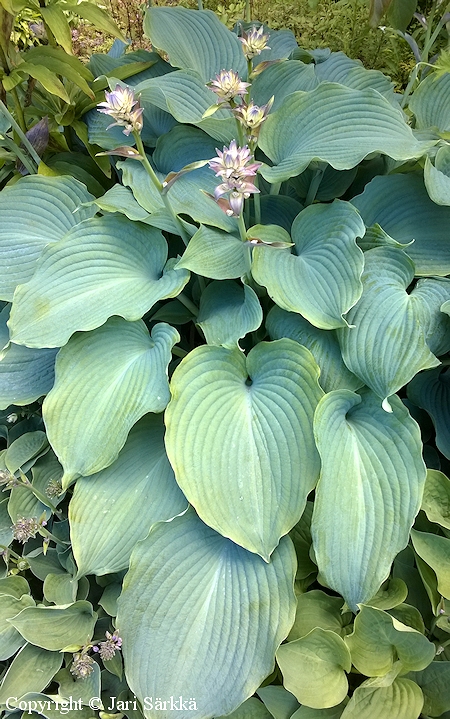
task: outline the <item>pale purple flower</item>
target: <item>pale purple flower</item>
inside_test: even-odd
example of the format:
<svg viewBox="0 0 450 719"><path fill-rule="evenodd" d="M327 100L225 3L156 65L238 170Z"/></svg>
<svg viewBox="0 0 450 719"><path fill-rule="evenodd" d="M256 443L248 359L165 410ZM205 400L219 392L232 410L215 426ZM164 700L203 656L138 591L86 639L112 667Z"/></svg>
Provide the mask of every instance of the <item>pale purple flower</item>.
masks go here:
<svg viewBox="0 0 450 719"><path fill-rule="evenodd" d="M244 82L241 81L238 74L233 70L222 70L213 80L206 84L218 97L218 102L229 101L239 96L243 96L247 93L247 89L250 85L250 83Z"/></svg>
<svg viewBox="0 0 450 719"><path fill-rule="evenodd" d="M15 540L23 544L31 538L34 538L39 530L47 522L43 521L39 521L34 517L29 518L19 517L14 524L12 528L13 530L13 536Z"/></svg>
<svg viewBox="0 0 450 719"><path fill-rule="evenodd" d="M245 127L253 131L252 136L256 137L262 124L265 120L271 109L274 101L273 95L267 104L260 106L255 105L252 101L247 105L243 105L235 109L234 113L236 116Z"/></svg>
<svg viewBox="0 0 450 719"><path fill-rule="evenodd" d="M112 659L117 651L120 651L122 644L122 639L119 637L117 632L111 633L107 631L106 634L106 641L102 642L97 646L93 646L93 651L99 653L99 655L103 661L107 661Z"/></svg>
<svg viewBox="0 0 450 719"><path fill-rule="evenodd" d="M48 498L56 498L60 496L63 492L61 481L57 479L50 479L45 490L45 493Z"/></svg>
<svg viewBox="0 0 450 719"><path fill-rule="evenodd" d="M77 679L84 679L88 677L94 670L95 662L93 658L87 653L89 649L85 649L80 652L73 655L73 661L70 668L70 673Z"/></svg>
<svg viewBox="0 0 450 719"><path fill-rule="evenodd" d="M250 149L246 146L238 147L234 139L228 148L224 146L223 151L217 150L218 157L209 161L210 168L224 181L215 188L214 199L229 216L239 216L243 207L244 199L248 199L251 194L258 193L259 189L253 184L252 179L256 174L262 163L254 162ZM229 196L227 200L222 197L228 194Z"/></svg>
<svg viewBox="0 0 450 719"><path fill-rule="evenodd" d="M259 28L253 26L248 32L244 32L239 39L242 44L245 57L249 60L258 55L263 51L270 48L267 44L270 35L264 33L264 28L262 24Z"/></svg>
<svg viewBox="0 0 450 719"><path fill-rule="evenodd" d="M115 90L111 92L105 92L106 101L98 104L98 111L111 116L115 121L108 126L107 129L116 126L120 126L124 127L123 133L128 136L132 132L140 132L143 126L142 117L143 109L140 105L139 99L135 97L133 89L129 87L124 88L117 84Z"/></svg>

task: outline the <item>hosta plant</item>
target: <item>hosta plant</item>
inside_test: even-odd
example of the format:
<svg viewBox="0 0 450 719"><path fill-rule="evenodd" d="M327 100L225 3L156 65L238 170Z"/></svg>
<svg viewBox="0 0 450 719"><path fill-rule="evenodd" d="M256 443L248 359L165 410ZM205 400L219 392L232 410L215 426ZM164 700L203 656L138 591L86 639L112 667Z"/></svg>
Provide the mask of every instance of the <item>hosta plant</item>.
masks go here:
<svg viewBox="0 0 450 719"><path fill-rule="evenodd" d="M84 118L90 139L110 159L115 185L98 198L72 176L31 175L6 186L0 194L1 297L0 428L7 446L0 456L4 498L0 503L0 536L4 561L0 590L2 680L0 706L13 715L31 709L50 719L63 710L72 716L183 717L213 717L386 719L450 716L450 498L449 461L450 223L449 73L430 74L410 97L406 112L389 79L338 53L302 51L291 33L244 22L233 34L211 12L152 6L144 26L155 51L144 76L113 77L128 57L96 56L91 67L109 76L109 92ZM60 706L71 696L80 708Z"/></svg>

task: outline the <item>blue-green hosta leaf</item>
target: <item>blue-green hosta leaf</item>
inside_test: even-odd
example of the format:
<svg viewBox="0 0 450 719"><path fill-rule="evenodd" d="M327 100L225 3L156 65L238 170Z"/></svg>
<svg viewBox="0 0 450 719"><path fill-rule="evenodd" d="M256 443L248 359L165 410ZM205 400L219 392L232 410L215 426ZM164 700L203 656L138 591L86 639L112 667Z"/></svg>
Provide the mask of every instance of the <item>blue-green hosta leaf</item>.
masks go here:
<svg viewBox="0 0 450 719"><path fill-rule="evenodd" d="M269 47L261 52L254 62L255 67L260 62L272 61L278 59L285 59L289 58L292 52L298 48L297 42L294 33L290 30L273 30L264 24L264 33L270 35L267 44ZM237 24L244 30L255 25L252 21L248 26L245 22ZM241 34L239 26L238 33Z"/></svg>
<svg viewBox="0 0 450 719"><path fill-rule="evenodd" d="M129 430L146 412L163 412L170 396L167 375L167 369L173 345L179 340L178 332L168 324L160 323L153 327L151 337L143 321L131 323L118 317L111 317L105 325L90 332L76 334L57 356L55 385L44 401L43 414L50 443L64 468L63 484L65 488L79 475L88 476L110 465L117 457L126 440Z"/></svg>
<svg viewBox="0 0 450 719"><path fill-rule="evenodd" d="M201 296L199 314L197 318L197 323L201 328L209 345L221 345L230 349L238 345L239 340L249 332L255 331L261 324L263 318L262 309L257 296L253 289L246 285L241 285L229 280L227 281L210 283Z"/></svg>
<svg viewBox="0 0 450 719"><path fill-rule="evenodd" d="M8 546L12 542L13 536L13 532L11 524L11 520L10 516L8 512L8 504L9 502L8 497L0 501L0 543L4 546Z"/></svg>
<svg viewBox="0 0 450 719"><path fill-rule="evenodd" d="M0 596L4 595L18 599L20 599L25 594L30 594L30 588L28 583L21 575L10 575L1 579L0 580Z"/></svg>
<svg viewBox="0 0 450 719"><path fill-rule="evenodd" d="M297 556L297 565L296 580L303 580L317 573L317 566L312 560L310 554L312 543L310 528L313 508L313 502L307 501L305 509L299 521L290 532L289 535L293 541Z"/></svg>
<svg viewBox="0 0 450 719"><path fill-rule="evenodd" d="M235 218L230 218L220 208L215 201L208 197L205 193L213 194L218 180L208 167L203 167L180 177L169 190L168 197L176 213L190 215L195 221L215 226L228 232L237 232L237 222ZM140 205L150 213L165 211L167 215L162 198L155 188L143 166L132 159L118 163L118 167L123 171L123 183L131 188L133 194ZM163 180L165 176L161 174L159 179Z"/></svg>
<svg viewBox="0 0 450 719"><path fill-rule="evenodd" d="M358 303L347 315L348 324L354 326L338 329L338 336L344 362L351 371L358 376L384 401L408 382L420 370L435 367L440 362L431 352L426 342L430 327L427 306L421 294L415 295L415 289L409 295L406 290L414 276L414 264L403 251L392 247L379 247L365 252L365 267L362 279L364 291ZM384 408L389 409L385 401Z"/></svg>
<svg viewBox="0 0 450 719"><path fill-rule="evenodd" d="M411 530L411 536L414 548L417 554L432 568L436 575L438 583L437 587L440 594L450 600L450 539L448 538L428 533Z"/></svg>
<svg viewBox="0 0 450 719"><path fill-rule="evenodd" d="M18 470L27 471L33 462L31 460L35 460L44 453L48 448L48 441L45 432L39 430L32 432L27 432L21 435L11 443L5 453L3 460L7 469L13 474Z"/></svg>
<svg viewBox="0 0 450 719"><path fill-rule="evenodd" d="M53 349L32 349L11 344L4 353L0 354L0 409L6 409L10 404L21 405L30 404L50 390L54 381L54 367L57 350ZM4 329L9 341L9 333L6 325L10 312L10 305L7 305L0 314L0 332Z"/></svg>
<svg viewBox="0 0 450 719"><path fill-rule="evenodd" d="M205 83L214 78L221 70L233 68L242 78L246 73L246 65L241 44L236 35L227 29L212 11L194 11L179 7L148 7L146 13L144 23L145 32L154 47L167 53L170 64L176 67L193 70L201 76Z"/></svg>
<svg viewBox="0 0 450 719"><path fill-rule="evenodd" d="M60 669L63 659L63 654L56 651L49 651L27 643L15 657L3 679L0 688L0 706L4 706L9 699L20 697L29 692L40 692L50 683L54 675Z"/></svg>
<svg viewBox="0 0 450 719"><path fill-rule="evenodd" d="M348 325L342 316L355 305L362 293L361 276L364 265L364 255L356 243L356 237L365 235L365 227L359 215L349 204L336 199L331 205L319 204L308 207L299 214L293 224L291 232L295 247L295 255L289 251L260 246L255 247L253 251L252 273L256 281L267 288L269 294L282 309L302 314L308 321L319 328L328 330Z"/></svg>
<svg viewBox="0 0 450 719"><path fill-rule="evenodd" d="M394 239L404 244L414 241L405 250L414 262L416 275L433 275L444 276L450 273L450 245L449 240L450 208L436 205L429 197L421 175L409 173L375 177L366 187L363 193L352 200L352 204L359 210L367 227L377 223Z"/></svg>
<svg viewBox="0 0 450 719"><path fill-rule="evenodd" d="M119 184L116 184L102 196L93 200L93 203L102 210L106 212L119 212L123 214L131 220L145 222L150 218L150 214L140 206L134 197L130 189Z"/></svg>
<svg viewBox="0 0 450 719"><path fill-rule="evenodd" d="M36 273L30 282L16 290L9 323L12 342L33 347L59 347L65 344L73 333L79 330L91 330L102 325L111 315L118 315L129 321L139 320L157 301L178 295L189 280L189 272L173 269L173 260L165 266L168 252L167 242L159 230L133 222L122 216L106 216L87 220L70 231L62 241L46 249L38 263Z"/></svg>
<svg viewBox="0 0 450 719"><path fill-rule="evenodd" d="M259 144L264 153L273 161L275 167L263 166L261 173L269 182L281 182L300 173L314 160L320 159L338 170L352 169L370 154L377 151L399 161L422 156L434 142L420 142L414 136L401 111L390 104L388 100L373 89L355 90L339 84L325 82L310 92L297 92L290 95L279 110L269 116L261 129ZM293 126L302 128L302 132L292 132Z"/></svg>
<svg viewBox="0 0 450 719"><path fill-rule="evenodd" d="M450 661L436 661L420 672L413 672L408 676L421 687L424 697L424 702L423 713L432 717L440 717L444 712L450 712L450 684L448 680L450 669ZM447 719L447 716L442 719Z"/></svg>
<svg viewBox="0 0 450 719"><path fill-rule="evenodd" d="M291 231L292 224L295 218L304 207L292 197L280 195L263 195L261 198L261 220L263 224L274 224L283 227L287 232Z"/></svg>
<svg viewBox="0 0 450 719"><path fill-rule="evenodd" d="M348 612L342 614L342 610L344 601L341 597L333 597L320 590L311 590L297 596L297 607L295 620L288 637L289 642L307 636L314 628L319 627L324 630L332 631L341 636L345 636L344 626L349 623L350 618L354 618L352 614Z"/></svg>
<svg viewBox="0 0 450 719"><path fill-rule="evenodd" d="M401 673L423 669L431 663L435 654L435 646L424 635L400 622L382 610L368 606L361 606L360 610L355 619L353 633L345 638L345 642L351 653L352 664L363 674L367 676L383 676L392 670L395 661L400 660L402 665Z"/></svg>
<svg viewBox="0 0 450 719"><path fill-rule="evenodd" d="M348 698L345 698L340 704L332 708L320 709L316 709L308 707L305 705L301 706L291 717L291 719L340 719L345 708L348 702Z"/></svg>
<svg viewBox="0 0 450 719"><path fill-rule="evenodd" d="M227 715L230 719L272 719L272 716L264 704L255 697L251 697L244 702L234 711ZM219 719L224 719L224 717L220 717Z"/></svg>
<svg viewBox="0 0 450 719"><path fill-rule="evenodd" d="M157 168L162 172L167 174L172 171L178 172L187 165L193 162L211 158L216 155L216 148L218 143L212 138L200 129L187 125L176 125L169 133L159 138L154 152L152 158Z"/></svg>
<svg viewBox="0 0 450 719"><path fill-rule="evenodd" d="M321 330L313 326L299 314L285 311L275 305L269 312L266 322L266 327L271 339L276 340L285 337L295 340L309 349L317 363L320 369L319 383L325 392L337 389L343 389L358 390L363 384L362 380L348 370L343 361L337 337L334 331Z"/></svg>
<svg viewBox="0 0 450 719"><path fill-rule="evenodd" d="M366 69L359 60L351 59L342 52L332 52L323 62L319 62L314 65L315 74L319 82L331 82L338 83L357 90L363 90L371 88L383 95L393 104L399 105L394 93L395 86L391 79L379 71Z"/></svg>
<svg viewBox="0 0 450 719"><path fill-rule="evenodd" d="M420 454L422 448L419 428L397 396L391 398L392 413L384 412L375 394L364 388L360 396L347 390L338 390L328 393L320 402L315 414L314 425L317 446L322 460L322 472L317 488L311 531L319 570L328 585L343 596L351 609L356 612L357 604L369 601L389 574L391 563L398 552L406 546L413 521L419 510L427 470Z"/></svg>
<svg viewBox="0 0 450 719"><path fill-rule="evenodd" d="M446 145L438 150L435 159L434 166L429 157L427 156L424 171L424 180L426 188L431 199L438 205L450 205L450 145Z"/></svg>
<svg viewBox="0 0 450 719"><path fill-rule="evenodd" d="M357 168L353 168L349 170L343 170L339 171L327 164L322 175L315 199L323 202L327 202L342 196L351 185L357 174ZM290 184L293 185L298 195L302 198L306 198L312 182L314 182L317 170L322 168L315 167L315 163L313 163L302 173L297 177L291 179Z"/></svg>
<svg viewBox="0 0 450 719"><path fill-rule="evenodd" d="M16 286L29 280L33 274L36 262L45 246L58 241L76 224L96 213L95 207L79 207L93 198L84 185L73 178L65 177L47 177L35 175L20 180L12 186L4 188L0 195L0 249L2 253L2 276L0 282L0 298L11 301Z"/></svg>
<svg viewBox="0 0 450 719"><path fill-rule="evenodd" d="M404 249L412 244L415 240L412 240L408 243L401 243L391 237L381 228L379 224L375 223L372 227L367 227L364 237L358 240L358 244L364 252L379 246L392 246L400 249Z"/></svg>
<svg viewBox="0 0 450 719"><path fill-rule="evenodd" d="M192 509L168 523L159 523L152 528L148 537L135 546L119 603L117 626L123 639L125 670L129 686L139 699L148 696L172 696L195 697L197 711L158 711L160 719L187 719L192 716L197 719L228 714L254 693L263 680L273 669L275 651L286 636L294 618L295 602L293 587L295 572L295 554L290 538L283 538L268 564L258 556L243 549L215 532L200 521ZM144 709L145 716L149 718L156 714Z"/></svg>
<svg viewBox="0 0 450 719"><path fill-rule="evenodd" d="M389 686L373 686L374 680L368 680L355 690L340 719L385 719L390 716L396 719L417 719L423 706L423 695L418 685L409 679L397 678Z"/></svg>
<svg viewBox="0 0 450 719"><path fill-rule="evenodd" d="M196 125L217 140L227 143L236 136L236 121L231 115L229 110L220 109L211 117L203 118L203 114L212 106L216 104L217 96L206 86L204 81L197 72L180 70L168 74L163 77L147 80L138 85L136 89L140 94L141 102L144 108L157 107L173 116L178 122ZM206 159L214 154L214 149L211 154L201 159Z"/></svg>
<svg viewBox="0 0 450 719"><path fill-rule="evenodd" d="M264 703L266 707L270 712L274 719L289 719L292 715L299 707L298 702L294 696L283 687L278 685L269 685L258 689L257 694Z"/></svg>
<svg viewBox="0 0 450 719"><path fill-rule="evenodd" d="M34 606L35 602L31 596L25 593L19 598L6 595L0 595L0 660L3 661L11 657L25 644L25 640L22 636L7 620L15 616L27 606ZM0 583L0 591L2 589Z"/></svg>
<svg viewBox="0 0 450 719"><path fill-rule="evenodd" d="M251 96L255 104L260 106L266 103L274 96L273 111L277 110L283 103L286 97L292 93L298 91L302 91L307 92L312 90L319 84L315 73L314 64L306 64L297 60L289 60L267 67L263 72L256 77L251 86Z"/></svg>
<svg viewBox="0 0 450 719"><path fill-rule="evenodd" d="M136 543L145 537L153 523L170 519L186 509L187 502L177 484L165 451L162 416L150 414L140 420L131 430L127 440L116 461L105 469L91 477L79 479L75 486L74 493L69 505L69 514L72 548L78 568L78 576L89 574L103 575L120 571L128 567L131 552ZM124 523L128 528L127 533L117 534L118 523ZM124 494L124 478L126 478L126 491Z"/></svg>
<svg viewBox="0 0 450 719"><path fill-rule="evenodd" d="M97 616L89 602L85 601L78 601L72 604L63 606L45 606L27 607L9 621L29 643L50 651L59 651L70 645L83 645L89 643L92 637Z"/></svg>
<svg viewBox="0 0 450 719"><path fill-rule="evenodd" d="M414 114L416 118L416 125L418 129L429 128L436 128L441 133L450 131L450 74L446 73L438 78L434 73L430 73L430 75L421 82L409 101L409 108Z"/></svg>
<svg viewBox="0 0 450 719"><path fill-rule="evenodd" d="M375 595L369 600L368 604L372 607L383 610L388 610L396 607L404 602L408 595L408 588L405 582L400 577L393 577L383 584Z"/></svg>
<svg viewBox="0 0 450 719"><path fill-rule="evenodd" d="M438 278L430 278L420 279L417 283L411 295L414 298L421 310L422 314L420 322L426 331L426 342L432 353L438 357L450 351L450 318L446 313L441 311L441 307L446 302L450 302L450 279L440 277Z"/></svg>
<svg viewBox="0 0 450 719"><path fill-rule="evenodd" d="M280 538L296 524L304 509L307 495L316 483L319 467L312 431L312 416L322 392L317 382L318 369L310 352L289 339L270 343L261 343L252 349L247 358L240 351L208 346L198 347L185 358L176 369L171 382L172 398L166 412L166 448L179 485L202 519L217 531L249 550L260 554L268 561Z"/></svg>
<svg viewBox="0 0 450 719"><path fill-rule="evenodd" d="M413 379L408 386L408 398L418 406L426 410L431 417L436 431L436 444L438 448L446 457L450 459L450 371L439 368L423 373Z"/></svg>
<svg viewBox="0 0 450 719"><path fill-rule="evenodd" d="M185 268L205 277L220 280L238 278L245 274L247 269L246 253L247 249L241 239L234 235L202 225L191 239L181 259L177 263L176 268Z"/></svg>
<svg viewBox="0 0 450 719"><path fill-rule="evenodd" d="M440 471L428 469L427 475L421 507L425 512L429 520L438 524L450 530L450 479Z"/></svg>
<svg viewBox="0 0 450 719"><path fill-rule="evenodd" d="M301 704L317 709L330 707L340 704L347 695L348 683L345 672L349 672L351 668L351 662L350 653L342 638L332 631L316 627L305 636L292 642L283 645L278 649L276 657L282 673L284 686L295 696Z"/></svg>

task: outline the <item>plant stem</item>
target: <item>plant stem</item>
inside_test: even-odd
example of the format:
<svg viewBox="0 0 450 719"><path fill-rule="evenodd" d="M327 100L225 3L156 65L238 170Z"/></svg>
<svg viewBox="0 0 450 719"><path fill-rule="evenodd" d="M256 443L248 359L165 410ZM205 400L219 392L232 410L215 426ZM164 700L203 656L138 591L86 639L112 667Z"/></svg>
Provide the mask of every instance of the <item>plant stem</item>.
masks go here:
<svg viewBox="0 0 450 719"><path fill-rule="evenodd" d="M254 193L253 197L254 203L255 223L260 225L261 221L261 202L260 193ZM259 187L258 180L258 174L254 178L253 184L258 188Z"/></svg>
<svg viewBox="0 0 450 719"><path fill-rule="evenodd" d="M270 189L269 194L272 195L278 195L280 191L281 186L281 182L276 182L278 183L272 183Z"/></svg>
<svg viewBox="0 0 450 719"><path fill-rule="evenodd" d="M23 164L30 174L36 174L37 169L29 156L11 139L9 137L3 136L2 143L4 145L13 152L16 156Z"/></svg>
<svg viewBox="0 0 450 719"><path fill-rule="evenodd" d="M315 170L309 186L307 194L304 205L306 207L312 204L316 197L324 172L325 167L320 167Z"/></svg>
<svg viewBox="0 0 450 719"><path fill-rule="evenodd" d="M408 98L412 91L414 85L417 79L419 68L419 64L416 64L412 71L400 105L403 110L406 105Z"/></svg>
<svg viewBox="0 0 450 719"><path fill-rule="evenodd" d="M10 91L14 101L14 106L17 117L18 123L22 132L26 133L27 129L23 111L17 91L15 87Z"/></svg>
<svg viewBox="0 0 450 719"><path fill-rule="evenodd" d="M199 311L198 307L182 292L181 293L177 295L177 299L196 317L198 315Z"/></svg>
<svg viewBox="0 0 450 719"><path fill-rule="evenodd" d="M249 279L251 279L251 267L252 261L251 250L251 246L247 239L247 232L242 210L238 218L238 224L240 235L241 240L245 243L244 247L246 264L246 274Z"/></svg>
<svg viewBox="0 0 450 719"><path fill-rule="evenodd" d="M22 557L11 549L11 548L4 545L0 544L0 550L3 551L7 551L10 555L19 560L20 560L24 557Z"/></svg>
<svg viewBox="0 0 450 719"><path fill-rule="evenodd" d="M188 354L188 352L182 348L174 347L172 349L172 354L178 357L183 358Z"/></svg>
<svg viewBox="0 0 450 719"><path fill-rule="evenodd" d="M0 100L0 112L8 119L16 133L17 133L24 147L28 152L38 167L41 160L39 156L21 128L16 121L9 111L5 104ZM36 170L32 171L35 172Z"/></svg>
<svg viewBox="0 0 450 719"><path fill-rule="evenodd" d="M247 22L251 22L251 13L250 0L246 0L245 11L245 21Z"/></svg>
<svg viewBox="0 0 450 719"><path fill-rule="evenodd" d="M42 525L39 529L39 533L44 537L55 542L55 543L66 547L70 546L71 543L60 539L58 538L54 535L48 530L44 527Z"/></svg>
<svg viewBox="0 0 450 719"><path fill-rule="evenodd" d="M198 10L203 10L203 4L202 0L198 0Z"/></svg>
<svg viewBox="0 0 450 719"><path fill-rule="evenodd" d="M422 53L421 60L427 62L428 60L429 51L431 46L430 42L430 38L432 29L432 25L437 5L437 0L435 0L432 5L430 13L428 17L428 21L427 26L425 38L424 45Z"/></svg>
<svg viewBox="0 0 450 719"><path fill-rule="evenodd" d="M163 186L152 167L146 155L143 143L139 132L135 131L134 130L133 135L135 139L137 149L142 158L141 162L150 178L153 184L160 194L166 208L170 214L179 233L185 245L187 246L189 242L189 238L180 220L174 210L167 195L162 193Z"/></svg>

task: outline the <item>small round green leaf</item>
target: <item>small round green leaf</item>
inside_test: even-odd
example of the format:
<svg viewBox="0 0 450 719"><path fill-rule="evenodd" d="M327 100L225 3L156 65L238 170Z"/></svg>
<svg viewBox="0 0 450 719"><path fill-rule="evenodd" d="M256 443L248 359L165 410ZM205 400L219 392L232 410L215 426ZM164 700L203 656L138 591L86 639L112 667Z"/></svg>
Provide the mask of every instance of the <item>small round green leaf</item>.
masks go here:
<svg viewBox="0 0 450 719"><path fill-rule="evenodd" d="M350 654L342 638L333 632L316 627L305 636L292 642L283 645L278 649L276 657L282 673L285 687L297 698L300 703L313 708L325 708L332 707L342 702L348 692L348 682L345 672L349 672L351 668Z"/></svg>
<svg viewBox="0 0 450 719"><path fill-rule="evenodd" d="M59 651L70 645L83 645L89 643L92 637L97 616L89 602L85 601L80 601L64 606L47 606L27 607L9 621L29 643L50 651Z"/></svg>
<svg viewBox="0 0 450 719"><path fill-rule="evenodd" d="M381 687L372 687L369 679L356 689L340 719L384 719L391 717L397 719L418 719L423 706L423 695L418 685L408 679L398 678L390 685Z"/></svg>
<svg viewBox="0 0 450 719"><path fill-rule="evenodd" d="M197 323L201 328L209 345L218 345L232 349L248 333L256 330L261 324L263 317L262 309L257 296L253 289L246 285L240 285L231 281L212 282L207 286L201 297L199 314L197 318Z"/></svg>
<svg viewBox="0 0 450 719"><path fill-rule="evenodd" d="M237 278L242 276L247 272L246 255L246 248L241 240L236 236L205 226L201 226L191 239L181 259L177 262L176 268L185 268L205 277L220 280Z"/></svg>

